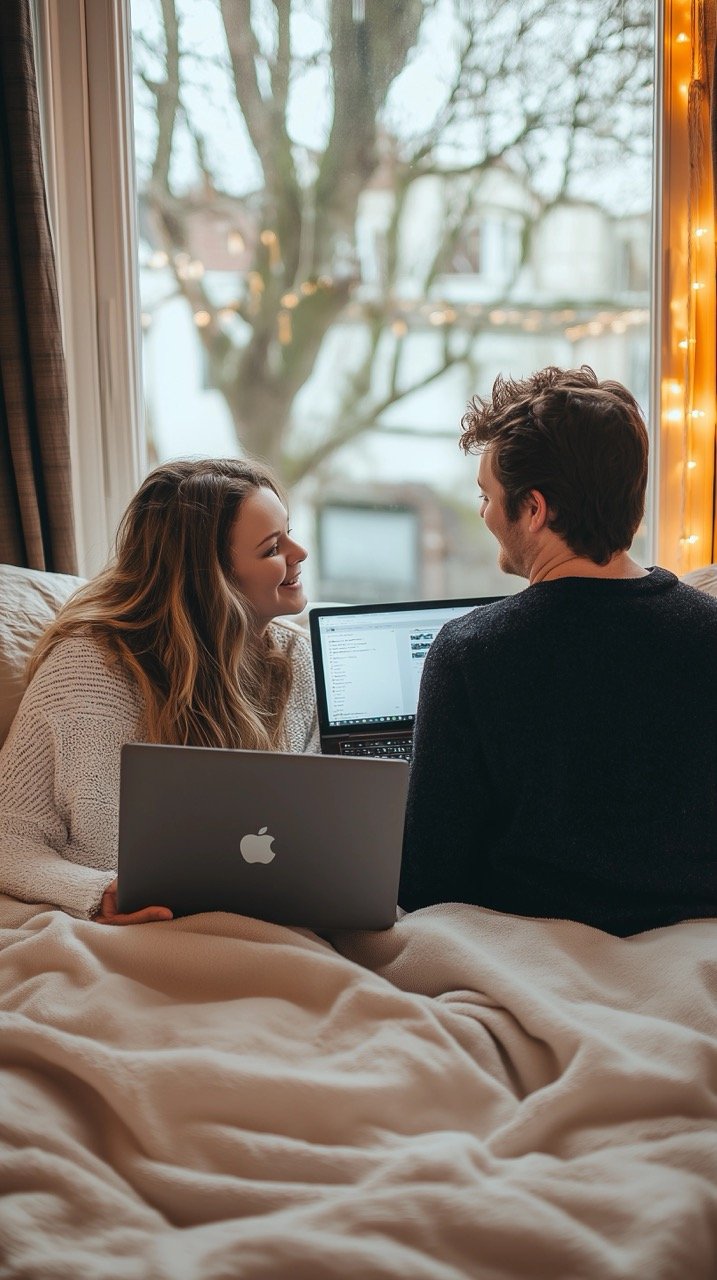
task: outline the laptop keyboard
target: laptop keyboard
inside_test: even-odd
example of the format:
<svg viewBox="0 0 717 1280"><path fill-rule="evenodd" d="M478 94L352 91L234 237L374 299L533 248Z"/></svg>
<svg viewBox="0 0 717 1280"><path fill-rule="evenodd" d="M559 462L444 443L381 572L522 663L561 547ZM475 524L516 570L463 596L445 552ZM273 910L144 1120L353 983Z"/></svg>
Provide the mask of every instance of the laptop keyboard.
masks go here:
<svg viewBox="0 0 717 1280"><path fill-rule="evenodd" d="M412 748L412 736L407 737L388 740L381 738L344 742L340 743L340 754L356 757L356 756L403 760L410 761Z"/></svg>

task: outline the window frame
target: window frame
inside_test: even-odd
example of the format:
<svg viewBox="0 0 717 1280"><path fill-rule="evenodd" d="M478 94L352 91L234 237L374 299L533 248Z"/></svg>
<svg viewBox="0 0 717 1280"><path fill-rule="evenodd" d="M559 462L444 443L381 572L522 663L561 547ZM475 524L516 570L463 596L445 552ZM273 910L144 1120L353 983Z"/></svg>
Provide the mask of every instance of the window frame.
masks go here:
<svg viewBox="0 0 717 1280"><path fill-rule="evenodd" d="M72 478L79 572L90 577L106 562L119 520L146 469L141 386L140 314L133 156L133 116L129 0L34 0L38 92L43 122L43 144L48 204L54 237L68 384Z"/></svg>

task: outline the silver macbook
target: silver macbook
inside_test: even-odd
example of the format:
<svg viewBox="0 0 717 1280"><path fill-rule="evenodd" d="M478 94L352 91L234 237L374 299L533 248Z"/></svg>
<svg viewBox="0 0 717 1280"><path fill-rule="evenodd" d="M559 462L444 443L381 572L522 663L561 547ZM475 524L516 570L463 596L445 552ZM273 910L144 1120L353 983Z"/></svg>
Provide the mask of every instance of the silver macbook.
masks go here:
<svg viewBox="0 0 717 1280"><path fill-rule="evenodd" d="M409 766L402 762L159 745L129 744L122 747L118 855L118 907L124 913L152 905L166 905L177 915L223 910L315 930L388 928L395 920Z"/></svg>
<svg viewBox="0 0 717 1280"><path fill-rule="evenodd" d="M421 673L428 649L444 623L502 597L476 598L352 606L317 606L310 610L309 619L322 753L410 760Z"/></svg>

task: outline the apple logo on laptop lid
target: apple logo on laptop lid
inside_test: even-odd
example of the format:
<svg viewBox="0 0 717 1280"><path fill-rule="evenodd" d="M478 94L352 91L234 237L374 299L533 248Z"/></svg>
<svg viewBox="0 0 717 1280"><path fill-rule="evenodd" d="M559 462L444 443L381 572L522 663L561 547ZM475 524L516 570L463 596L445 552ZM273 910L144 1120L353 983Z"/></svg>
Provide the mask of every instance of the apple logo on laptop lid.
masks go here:
<svg viewBox="0 0 717 1280"><path fill-rule="evenodd" d="M240 842L240 852L243 859L248 863L254 863L269 864L277 855L271 847L275 837L267 833L267 826L262 826L257 834L249 833L243 836Z"/></svg>

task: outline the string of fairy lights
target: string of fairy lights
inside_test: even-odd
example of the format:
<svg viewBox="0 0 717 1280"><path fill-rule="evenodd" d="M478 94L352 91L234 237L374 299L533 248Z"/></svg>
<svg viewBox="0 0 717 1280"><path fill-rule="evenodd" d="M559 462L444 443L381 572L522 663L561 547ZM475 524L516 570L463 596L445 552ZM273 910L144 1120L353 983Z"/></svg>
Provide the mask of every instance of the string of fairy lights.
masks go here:
<svg viewBox="0 0 717 1280"><path fill-rule="evenodd" d="M465 331L487 326L528 334L560 331L571 342L610 333L620 335L635 327L645 327L649 322L649 310L643 307L606 306L596 313L594 306L512 306L473 302L459 303L438 299L397 298L392 301L387 318L387 325L398 340L412 330L430 326L437 329L455 326ZM193 321L198 328L205 328L215 319L220 324L230 324L239 316L257 312L265 286L261 272L251 270L246 273L244 296L219 307L213 313L200 306L193 311ZM287 344L292 341L292 313L304 298L334 286L334 277L323 275L306 281L281 296L277 320L277 336L280 343ZM149 254L145 266L158 272L171 265L178 279L185 282L202 280L206 272L205 263L182 251L171 256L161 249ZM364 322L375 315L375 300L369 297L364 300L349 300L342 309L337 322ZM280 244L274 231L263 230L259 239L269 250L270 266L273 255L280 264ZM240 232L231 231L226 235L229 254L242 254L247 246ZM142 313L142 327L147 330L152 322L151 312L146 311Z"/></svg>
<svg viewBox="0 0 717 1280"><path fill-rule="evenodd" d="M671 270L667 279L661 411L664 434L675 433L673 455L679 451L679 514L677 566L682 570L712 558L712 489L715 431L715 290L714 281L715 247L713 193L701 131L709 101L703 40L704 4L710 0L673 0L667 6L665 30L666 101L669 112L669 160L666 240L670 247Z"/></svg>

